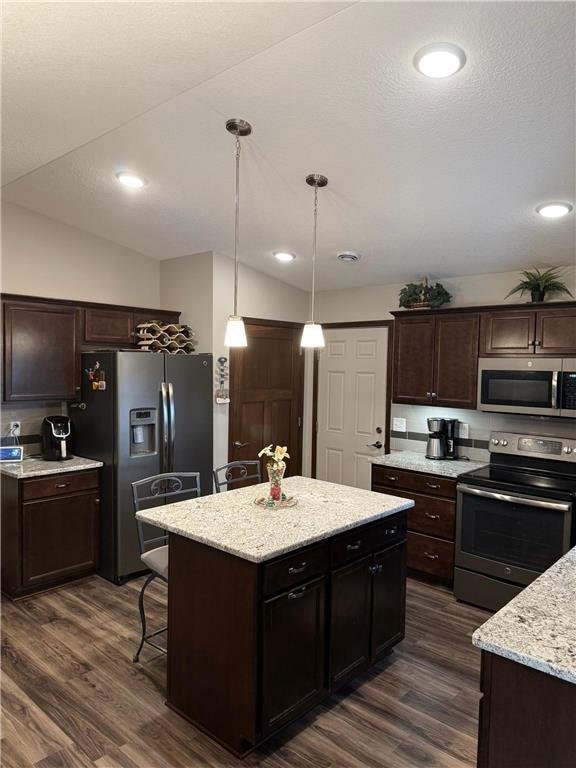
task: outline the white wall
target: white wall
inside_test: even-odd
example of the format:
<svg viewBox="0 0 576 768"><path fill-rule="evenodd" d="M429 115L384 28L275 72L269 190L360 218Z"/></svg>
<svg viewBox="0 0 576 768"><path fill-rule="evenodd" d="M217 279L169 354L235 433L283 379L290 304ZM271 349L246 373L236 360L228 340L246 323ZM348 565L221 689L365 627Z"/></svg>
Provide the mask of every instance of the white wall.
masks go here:
<svg viewBox="0 0 576 768"><path fill-rule="evenodd" d="M160 262L140 253L14 204L2 202L2 290L7 293L156 308L160 306ZM178 305L168 308L178 310Z"/></svg>

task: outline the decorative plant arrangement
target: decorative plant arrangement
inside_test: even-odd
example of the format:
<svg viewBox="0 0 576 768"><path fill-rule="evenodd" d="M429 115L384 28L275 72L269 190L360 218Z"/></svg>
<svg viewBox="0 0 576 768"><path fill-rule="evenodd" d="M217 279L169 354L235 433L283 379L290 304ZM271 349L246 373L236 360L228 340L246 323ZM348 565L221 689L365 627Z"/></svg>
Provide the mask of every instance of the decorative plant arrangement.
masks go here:
<svg viewBox="0 0 576 768"><path fill-rule="evenodd" d="M268 497L255 500L258 505L273 508L282 506L293 506L297 501L292 497L288 497L282 491L282 482L286 467L285 459L290 457L287 451L287 447L278 446L272 451L272 443L262 449L258 455L259 458L266 457L266 466L270 485Z"/></svg>
<svg viewBox="0 0 576 768"><path fill-rule="evenodd" d="M522 295L525 293L531 293L531 303L544 302L546 294L551 293L573 295L561 278L562 274L563 268L559 266L554 266L543 270L535 267L530 270L522 270L523 280L507 294L506 298L518 293Z"/></svg>
<svg viewBox="0 0 576 768"><path fill-rule="evenodd" d="M410 309L437 308L450 302L452 298L451 294L446 290L442 284L438 282L430 284L427 277L417 283L409 283L400 291L399 298L399 306Z"/></svg>

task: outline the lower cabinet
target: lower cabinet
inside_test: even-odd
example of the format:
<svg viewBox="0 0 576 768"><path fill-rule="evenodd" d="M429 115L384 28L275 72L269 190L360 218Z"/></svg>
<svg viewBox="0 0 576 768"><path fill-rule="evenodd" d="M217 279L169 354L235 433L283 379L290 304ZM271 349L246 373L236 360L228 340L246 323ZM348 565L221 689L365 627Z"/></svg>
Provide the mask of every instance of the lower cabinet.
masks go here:
<svg viewBox="0 0 576 768"><path fill-rule="evenodd" d="M97 469L31 479L2 478L2 590L12 598L23 596L96 571L98 566L99 544L99 474Z"/></svg>
<svg viewBox="0 0 576 768"><path fill-rule="evenodd" d="M263 733L269 733L308 709L325 693L325 576L281 594L264 602L262 659L263 663L263 692L262 707Z"/></svg>
<svg viewBox="0 0 576 768"><path fill-rule="evenodd" d="M244 755L386 655L404 635L406 555L406 512L402 512L263 563L253 563L175 534L170 536L170 566L168 612L168 705L234 752Z"/></svg>

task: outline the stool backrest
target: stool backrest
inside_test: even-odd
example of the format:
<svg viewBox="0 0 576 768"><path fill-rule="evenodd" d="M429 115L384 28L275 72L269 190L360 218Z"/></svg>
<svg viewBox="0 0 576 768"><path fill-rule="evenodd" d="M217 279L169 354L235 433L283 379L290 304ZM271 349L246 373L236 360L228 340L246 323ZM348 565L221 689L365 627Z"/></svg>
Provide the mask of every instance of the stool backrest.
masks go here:
<svg viewBox="0 0 576 768"><path fill-rule="evenodd" d="M149 477L132 483L133 502L135 512L152 507L163 505L166 501L170 503L200 496L200 474L196 471L186 473L165 473ZM150 535L148 531L157 529L137 519L138 534L141 554L155 548L166 544L168 539L167 531L161 534Z"/></svg>
<svg viewBox="0 0 576 768"><path fill-rule="evenodd" d="M237 483L257 484L262 482L261 469L260 461L256 460L247 460L245 461L234 461L217 468L213 471L216 492L221 492L222 487L226 485L226 490Z"/></svg>

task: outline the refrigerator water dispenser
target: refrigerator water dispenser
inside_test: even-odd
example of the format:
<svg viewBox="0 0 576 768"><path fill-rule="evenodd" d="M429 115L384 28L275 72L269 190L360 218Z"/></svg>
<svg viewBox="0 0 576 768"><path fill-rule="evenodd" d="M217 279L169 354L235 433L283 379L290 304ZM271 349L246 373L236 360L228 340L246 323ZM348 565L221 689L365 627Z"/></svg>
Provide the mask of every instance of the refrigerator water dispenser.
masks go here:
<svg viewBox="0 0 576 768"><path fill-rule="evenodd" d="M130 409L130 456L138 456L154 454L156 451L156 441L157 409Z"/></svg>

